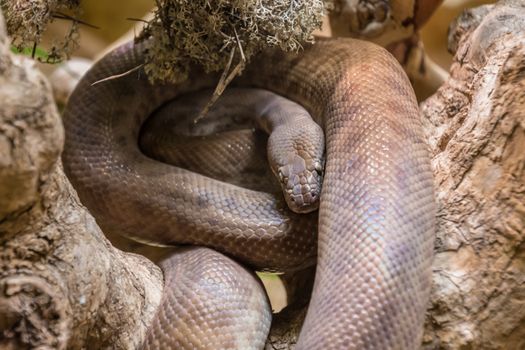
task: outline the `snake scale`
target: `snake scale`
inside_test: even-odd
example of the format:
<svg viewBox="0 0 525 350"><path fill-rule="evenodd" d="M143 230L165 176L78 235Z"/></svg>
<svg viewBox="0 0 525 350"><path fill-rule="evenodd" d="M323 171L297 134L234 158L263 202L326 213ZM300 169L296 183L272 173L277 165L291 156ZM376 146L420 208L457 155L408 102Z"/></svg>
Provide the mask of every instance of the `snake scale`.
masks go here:
<svg viewBox="0 0 525 350"><path fill-rule="evenodd" d="M144 44L127 44L117 49L98 62L81 81L71 97L65 112L66 143L63 157L64 167L83 202L103 226L117 229L140 240L162 244L189 244L214 248L253 268L289 271L311 265L317 254L316 280L308 311L296 349L416 349L420 346L424 313L430 290L435 211L430 162L413 91L401 67L387 51L373 44L351 39L320 40L296 55L268 49L253 61L233 85L266 89L298 103L306 109L323 129L326 140L326 164L318 214L296 214L287 209L284 199L271 194L241 188L150 159L140 152L137 142L141 124L157 107L183 93L189 93L214 86L217 76L205 74L196 68L190 74L191 80L178 85L150 85L140 68L122 77L92 85L98 80L131 70L143 62ZM169 348L169 339L182 338L188 342L170 346L174 348L260 348L263 341L254 339L268 331L268 313L252 301L260 285L253 281L253 291L242 293L245 307L232 303L221 312L205 303L196 301L197 288L188 287L178 300L172 295L179 282L169 274L176 269L169 259L164 265L166 280L163 304L150 330L144 349ZM194 278L207 280L206 288L225 282L232 289L232 280L217 276L231 260L209 265L211 272L202 272L192 259L209 254L208 248L188 248L186 259L172 258L196 273ZM236 341L229 333L239 328L227 326L232 309L248 311L247 305L255 305L249 318L263 315L254 324L257 330L245 331ZM173 326L183 319L188 325L202 320L204 325L185 331ZM198 305L185 310L180 307L188 298ZM234 293L223 293L225 298L235 298Z"/></svg>

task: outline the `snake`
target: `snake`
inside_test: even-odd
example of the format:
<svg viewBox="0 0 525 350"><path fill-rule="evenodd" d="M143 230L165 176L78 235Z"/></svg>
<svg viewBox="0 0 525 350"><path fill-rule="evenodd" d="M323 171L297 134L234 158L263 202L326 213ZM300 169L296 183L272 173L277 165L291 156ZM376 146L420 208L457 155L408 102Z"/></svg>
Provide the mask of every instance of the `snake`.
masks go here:
<svg viewBox="0 0 525 350"><path fill-rule="evenodd" d="M142 126L139 138L139 145L143 153L149 157L225 182L256 191L267 192L279 192L277 182L268 161L266 152L268 136L253 124L252 108L245 104L239 104L236 94L242 90L248 95L253 89L240 89L234 88L225 90L219 99L208 110L206 117L195 123L195 116L199 115L209 102L210 96L214 95L211 89L203 90L197 93L184 94L166 104L153 113Z"/></svg>
<svg viewBox="0 0 525 350"><path fill-rule="evenodd" d="M429 155L413 90L404 72L395 59L383 48L363 41L339 38L320 40L297 53L286 53L276 49L266 50L257 56L233 83L235 87L264 89L297 103L307 111L324 132L326 160L318 211L302 215L289 210L283 197L230 184L152 159L142 153L137 141L144 121L159 107L178 96L213 87L219 77L194 66L187 81L177 84L150 83L141 67L147 43L129 43L108 54L87 73L70 97L64 115L66 138L62 159L65 171L82 200L103 228L112 228L136 239L154 244L195 245L189 250L213 249L256 270L292 271L317 263L314 286L306 317L296 345L296 349L417 349L421 344L424 316L430 292L435 216L433 182ZM144 348L260 348L262 341L251 338L267 332L268 313L255 306L252 315L263 314L253 325L259 330L241 332L241 340L220 341L234 329L224 325L228 310L196 301L189 287L183 297L174 298L177 280L168 276L175 266L166 262L164 292L158 314L150 328ZM199 347L192 343L168 347L169 340L190 339L204 337L205 346ZM209 266L208 277L199 277L212 286L222 268ZM188 326L202 320L201 326L183 332L172 324L182 318ZM179 305L189 299L196 303L183 310ZM248 301L257 293L242 293ZM222 293L226 299L236 297L231 293ZM249 301L239 310L248 310ZM187 259L177 260L185 266Z"/></svg>
<svg viewBox="0 0 525 350"><path fill-rule="evenodd" d="M208 90L181 96L162 107L150 117L142 128L139 143L142 151L148 156L227 182L262 191L272 191L272 184L267 181L269 177L265 170L270 168L281 186L287 206L293 211L299 213L307 213L318 209L324 159L324 134L319 125L315 123L308 112L300 105L264 89L230 88L221 95L219 104L215 104L207 113L205 121L195 122L195 117L206 105L213 92ZM256 127L270 135L265 147L261 138L257 139L252 129L245 130L250 126ZM269 160L265 162L258 154L259 148L267 148ZM254 178L253 172L260 174Z"/></svg>

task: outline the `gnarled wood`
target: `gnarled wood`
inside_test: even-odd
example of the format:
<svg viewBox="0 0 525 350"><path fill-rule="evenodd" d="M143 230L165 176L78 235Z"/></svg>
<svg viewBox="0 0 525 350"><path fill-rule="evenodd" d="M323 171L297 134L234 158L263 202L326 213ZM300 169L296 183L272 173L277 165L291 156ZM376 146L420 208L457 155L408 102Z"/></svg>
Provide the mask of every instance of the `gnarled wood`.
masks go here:
<svg viewBox="0 0 525 350"><path fill-rule="evenodd" d="M46 79L35 69L31 60L13 56L9 53L3 20L0 15L0 150L0 349L23 349L27 348L56 349L105 348L124 349L133 348L142 341L147 326L159 302L162 279L160 269L143 257L122 252L112 247L103 235L92 216L80 204L75 192L64 175L58 158L63 144L63 128Z"/></svg>
<svg viewBox="0 0 525 350"><path fill-rule="evenodd" d="M433 293L427 319L425 342L425 349L523 349L525 345L525 127L525 7L521 1L502 3L465 12L455 23L450 34L452 46L457 48L449 79L434 95L423 103L422 110L432 154L438 205L438 230L435 251Z"/></svg>

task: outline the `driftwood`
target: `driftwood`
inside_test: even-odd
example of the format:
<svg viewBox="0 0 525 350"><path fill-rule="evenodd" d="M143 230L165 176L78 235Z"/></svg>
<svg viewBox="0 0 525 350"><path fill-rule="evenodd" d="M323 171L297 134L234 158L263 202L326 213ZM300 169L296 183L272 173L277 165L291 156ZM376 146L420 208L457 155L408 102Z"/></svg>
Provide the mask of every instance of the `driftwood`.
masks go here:
<svg viewBox="0 0 525 350"><path fill-rule="evenodd" d="M422 115L432 154L439 211L433 291L428 311L423 349L525 349L525 137L525 7L516 1L487 6L467 12L456 22L450 36L451 49L457 51L450 76L443 86L422 104ZM161 271L146 258L118 250L105 238L92 217L81 204L63 173L59 160L63 142L63 129L47 82L27 60L10 55L3 23L0 19L0 349L66 349L94 348L133 349L140 343L160 298L162 279ZM304 310L300 303L294 303L276 318L267 349L291 349L297 336ZM305 277L287 281L297 300L305 300L297 286L308 285L310 273L306 272Z"/></svg>
<svg viewBox="0 0 525 350"><path fill-rule="evenodd" d="M422 104L422 114L432 154L438 209L438 225L434 266L434 285L425 333L425 349L525 349L525 5L521 0L487 6L465 12L452 26L449 37L449 47L456 52L449 79L434 95Z"/></svg>
<svg viewBox="0 0 525 350"><path fill-rule="evenodd" d="M10 55L3 19L0 14L0 266L0 349L23 349L27 348L50 349L100 348L131 349L141 342L149 322L160 300L162 277L160 268L141 256L121 252L113 247L104 236L93 218L79 202L75 192L65 177L59 161L64 135L62 125L46 79L35 69L31 60Z"/></svg>

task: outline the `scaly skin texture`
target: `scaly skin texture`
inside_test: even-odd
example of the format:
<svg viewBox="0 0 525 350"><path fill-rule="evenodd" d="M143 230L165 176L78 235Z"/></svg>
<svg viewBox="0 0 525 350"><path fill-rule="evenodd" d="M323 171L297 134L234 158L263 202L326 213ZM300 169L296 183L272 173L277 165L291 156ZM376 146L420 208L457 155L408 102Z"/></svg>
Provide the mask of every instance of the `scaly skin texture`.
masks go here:
<svg viewBox="0 0 525 350"><path fill-rule="evenodd" d="M148 123L140 139L141 148L145 154L152 158L222 181L253 190L274 193L278 193L280 189L276 180L272 181L272 176L264 150L266 149L266 138L263 133L248 129L222 132L215 134L203 136L182 136L172 132L173 128L178 129L178 124L172 125L171 121L176 122L171 118L165 123ZM153 119L160 121L157 117Z"/></svg>
<svg viewBox="0 0 525 350"><path fill-rule="evenodd" d="M156 111L141 130L140 147L146 155L223 181L244 185L256 190L267 190L268 178L258 182L263 186L253 186L255 179L247 179L254 171L259 179L264 175L268 164L281 185L288 208L297 213L307 213L318 209L324 161L324 137L322 129L312 119L309 113L298 104L266 90L245 88L230 88L223 93L215 104L209 111L202 126L194 122L195 118L210 99L212 91L206 90L195 93L190 96L182 96ZM216 132L234 125L238 129L242 127L243 121L249 126L250 119L255 126L269 134L267 164L256 162L260 159L256 153L262 148L257 147L253 132L226 132L221 134ZM179 137L185 130L186 134L197 135L215 134L193 141ZM188 147L200 147L200 151Z"/></svg>
<svg viewBox="0 0 525 350"><path fill-rule="evenodd" d="M145 156L140 150L137 143L140 126L147 116L165 102L185 91L194 91L213 85L215 78L206 76L178 87L157 85L151 86L142 72L92 85L92 83L118 72L126 71L140 64L142 47L137 46L135 51L126 46L115 51L97 64L81 81L71 97L64 116L67 133L63 157L65 169L83 202L98 220L102 227L118 231L142 241L164 244L185 244L204 245L229 254L258 269L285 270L300 268L314 263L316 254L317 215L302 216L289 211L284 200L268 193L251 191L159 162Z"/></svg>
<svg viewBox="0 0 525 350"><path fill-rule="evenodd" d="M428 152L421 129L416 100L407 78L393 57L385 50L372 44L349 39L320 41L297 55L267 51L248 67L237 85L268 89L301 104L325 130L327 159L319 212L318 264L313 294L297 349L416 349L420 345L425 308L429 294L434 226L434 202ZM96 65L71 96L65 119L67 136L64 157L65 168L81 198L99 220L121 226L121 230L151 241L205 244L224 251L258 268L294 269L313 258L315 215L297 216L286 210L283 202L263 193L240 189L147 159L139 152L136 143L139 126L154 107L180 93L214 85L214 78L194 71L191 81L179 87L151 87L142 79L143 73L135 72L124 78L89 86L92 82L107 76L124 72L140 64L143 47L127 45L117 50ZM191 238L180 233L185 229L192 232Z"/></svg>
<svg viewBox="0 0 525 350"><path fill-rule="evenodd" d="M335 39L319 42L296 58L277 52L270 53L252 65L243 75L252 85L262 87L272 86L272 90L300 103L324 126L327 157L319 214L319 235L318 262L314 288L306 319L297 344L297 349L416 349L420 346L425 307L429 293L435 217L432 177L427 149L413 91L402 69L387 51L375 45L355 40ZM265 70L263 62L273 62Z"/></svg>
<svg viewBox="0 0 525 350"><path fill-rule="evenodd" d="M201 111L209 100L209 94L211 90L206 90L202 93L181 95L160 108L152 114L142 126L139 141L141 150L149 157L219 180L257 191L276 193L280 190L276 181L272 178L266 155L267 137L264 132L254 129L250 112L246 110L246 105L237 103L238 99L232 104L224 105L224 99L220 98L207 115L197 123L194 122L195 118Z"/></svg>
<svg viewBox="0 0 525 350"><path fill-rule="evenodd" d="M160 263L162 269L170 272L165 275L165 290L161 304L149 329L143 346L144 350L161 349L165 350L188 349L261 349L268 334L271 318L271 309L263 287L257 277L229 258L208 248L193 247L182 249Z"/></svg>

